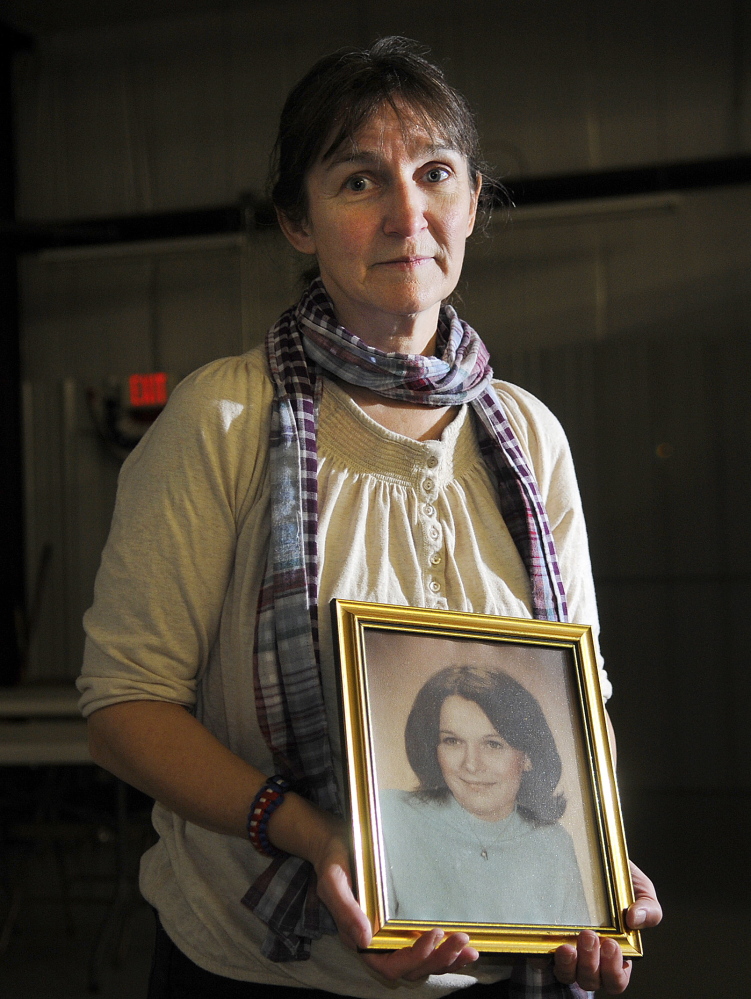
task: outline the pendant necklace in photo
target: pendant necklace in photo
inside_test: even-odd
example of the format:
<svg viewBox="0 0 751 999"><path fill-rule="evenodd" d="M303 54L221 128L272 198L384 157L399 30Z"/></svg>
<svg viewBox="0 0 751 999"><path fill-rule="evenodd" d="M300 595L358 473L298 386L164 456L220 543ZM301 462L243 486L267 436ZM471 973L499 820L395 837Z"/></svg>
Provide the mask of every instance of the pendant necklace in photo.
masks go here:
<svg viewBox="0 0 751 999"><path fill-rule="evenodd" d="M452 803L457 811L462 815L463 821L459 822L456 812L447 814L444 821L465 838L468 830L472 835L479 846L479 855L485 861L489 861L489 851L510 833L509 822L516 813L515 807L509 815L493 824L499 827L497 832L489 841L479 836L474 825L479 824L478 819L467 814L466 810L452 798ZM474 849L470 844L466 844L470 850ZM491 823L482 822L483 825L490 825Z"/></svg>
<svg viewBox="0 0 751 999"><path fill-rule="evenodd" d="M488 861L488 850L495 846L505 832L506 832L505 819L501 820L500 819L501 827L500 831L496 833L495 837L486 845L482 841L475 830L472 826L469 827L478 844L480 847L480 855L484 861Z"/></svg>

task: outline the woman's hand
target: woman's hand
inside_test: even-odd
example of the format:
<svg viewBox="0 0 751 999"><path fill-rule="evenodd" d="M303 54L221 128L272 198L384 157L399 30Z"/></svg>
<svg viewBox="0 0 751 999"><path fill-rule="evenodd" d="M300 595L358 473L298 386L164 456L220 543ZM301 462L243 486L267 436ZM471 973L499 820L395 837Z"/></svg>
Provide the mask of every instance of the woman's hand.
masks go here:
<svg viewBox="0 0 751 999"><path fill-rule="evenodd" d="M594 931L586 930L579 935L577 947L566 945L559 947L555 954L555 975L564 985L576 982L582 989L591 990L602 988L609 994L620 994L628 987L633 962L624 959L620 947L613 939L600 940ZM627 925L633 929L641 929L657 925L662 920L662 912L652 881L631 862L631 869L635 898L626 915Z"/></svg>
<svg viewBox="0 0 751 999"><path fill-rule="evenodd" d="M352 893L346 823L305 803L318 820L306 823L309 834L305 850L300 853L313 863L317 878L317 893L331 914L344 944L352 949L366 948L372 939L371 926ZM436 928L421 935L412 946L389 953L363 955L364 963L388 980L414 981L432 974L438 975L458 971L477 960L478 952L469 945L467 934L454 933L445 938L442 930ZM554 967L555 975L564 985L576 982L582 989L591 990L602 988L609 994L621 994L629 984L632 961L625 960L617 943L610 939L600 940L593 930L585 930L579 935L577 946L563 945L555 952ZM626 922L631 929L642 929L659 924L662 912L652 881L631 863L635 899L626 915Z"/></svg>
<svg viewBox="0 0 751 999"><path fill-rule="evenodd" d="M316 875L316 887L318 896L326 906L335 922L341 941L349 948L355 950L368 945L372 935L370 923L352 893L346 822L330 814L318 811L320 822L316 823L317 829L311 831L310 844L305 856L313 865Z"/></svg>
<svg viewBox="0 0 751 999"><path fill-rule="evenodd" d="M388 953L364 955L364 960L369 967L390 981L401 979L408 981L415 981L430 975L440 975L459 971L478 959L479 955L475 949L469 946L469 937L463 933L453 933L444 938L444 930L435 928L419 936L412 946Z"/></svg>
<svg viewBox="0 0 751 999"><path fill-rule="evenodd" d="M312 844L309 857L316 871L318 896L331 913L343 943L352 950L369 946L372 936L370 923L354 897L352 890L346 827L344 821L326 815L326 826L318 829L317 843ZM432 974L438 975L458 971L478 959L478 951L468 946L469 937L462 933L454 933L444 938L444 932L437 928L420 935L412 946L388 953L363 955L363 959L369 967L391 982L400 979L414 981Z"/></svg>

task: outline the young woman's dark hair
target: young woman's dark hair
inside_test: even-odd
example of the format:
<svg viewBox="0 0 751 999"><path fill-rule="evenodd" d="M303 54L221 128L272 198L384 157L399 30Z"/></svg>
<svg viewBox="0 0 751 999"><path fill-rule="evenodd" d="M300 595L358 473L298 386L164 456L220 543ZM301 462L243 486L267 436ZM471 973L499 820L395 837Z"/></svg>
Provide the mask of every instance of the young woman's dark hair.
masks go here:
<svg viewBox="0 0 751 999"><path fill-rule="evenodd" d="M465 665L448 667L431 677L419 691L409 715L405 731L405 743L408 760L420 783L416 792L423 799L445 801L450 796L437 757L441 708L446 698L455 695L476 703L487 716L494 728L512 747L526 754L531 764L531 769L523 774L516 803L517 811L537 825L552 824L560 818L566 807L565 795L554 793L561 776L561 761L552 734L538 702L528 690L502 670Z"/></svg>
<svg viewBox="0 0 751 999"><path fill-rule="evenodd" d="M279 130L272 157L271 195L274 206L294 224L301 224L306 217L307 207L305 184L307 174L319 157L328 158L346 141L353 141L359 129L386 103L392 108L406 130L417 126L465 156L468 166L470 183L475 186L478 175L484 176L477 212L487 216L500 185L489 177L480 160L479 139L473 115L464 97L448 84L441 70L425 58L423 46L409 39L394 36L381 39L368 49L343 49L320 59L290 92L281 115Z"/></svg>

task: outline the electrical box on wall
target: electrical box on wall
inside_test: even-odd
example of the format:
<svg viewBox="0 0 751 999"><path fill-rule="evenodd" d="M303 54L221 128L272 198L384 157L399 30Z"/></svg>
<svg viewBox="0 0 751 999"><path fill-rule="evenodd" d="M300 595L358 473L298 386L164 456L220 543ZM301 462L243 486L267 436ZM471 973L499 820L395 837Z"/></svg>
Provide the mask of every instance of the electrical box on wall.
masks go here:
<svg viewBox="0 0 751 999"><path fill-rule="evenodd" d="M137 372L120 376L108 376L99 387L88 387L86 395L89 412L99 435L112 453L122 460L132 451L164 408L177 379L166 372Z"/></svg>

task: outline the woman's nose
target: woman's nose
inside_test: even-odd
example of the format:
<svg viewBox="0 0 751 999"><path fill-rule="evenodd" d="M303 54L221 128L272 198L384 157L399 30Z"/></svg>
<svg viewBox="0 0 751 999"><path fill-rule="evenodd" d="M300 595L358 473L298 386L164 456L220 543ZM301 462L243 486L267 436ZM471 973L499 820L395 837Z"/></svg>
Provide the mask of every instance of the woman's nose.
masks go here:
<svg viewBox="0 0 751 999"><path fill-rule="evenodd" d="M464 759L463 761L464 769L470 772L476 772L480 766L480 756L477 747L468 744L465 748Z"/></svg>
<svg viewBox="0 0 751 999"><path fill-rule="evenodd" d="M427 227L427 221L425 215L425 201L424 196L417 186L411 183L400 183L394 185L388 198L386 214L384 220L384 233L392 235L396 235L406 238L412 238Z"/></svg>

